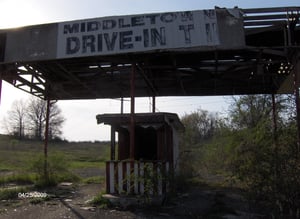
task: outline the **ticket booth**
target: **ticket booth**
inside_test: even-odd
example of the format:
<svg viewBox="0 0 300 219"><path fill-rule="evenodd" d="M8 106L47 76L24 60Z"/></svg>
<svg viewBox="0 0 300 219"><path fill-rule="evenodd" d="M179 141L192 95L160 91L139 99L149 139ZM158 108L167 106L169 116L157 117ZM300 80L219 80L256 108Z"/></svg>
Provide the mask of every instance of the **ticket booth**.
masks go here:
<svg viewBox="0 0 300 219"><path fill-rule="evenodd" d="M156 194L160 195L164 193L168 190L168 182L170 178L179 168L178 160L179 150L178 146L179 142L178 132L184 130L184 127L176 114L170 113L138 113L134 115L134 153L130 154L130 132L132 129L130 125L131 121L131 114L102 114L96 116L98 124L104 123L111 126L111 160L106 162L106 183L107 193L114 194Z"/></svg>

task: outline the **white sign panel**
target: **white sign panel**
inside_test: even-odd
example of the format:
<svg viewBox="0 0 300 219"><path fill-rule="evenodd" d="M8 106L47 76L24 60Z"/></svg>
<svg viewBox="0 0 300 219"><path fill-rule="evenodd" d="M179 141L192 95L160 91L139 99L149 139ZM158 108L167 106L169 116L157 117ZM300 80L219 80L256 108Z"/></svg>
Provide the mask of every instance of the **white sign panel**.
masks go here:
<svg viewBox="0 0 300 219"><path fill-rule="evenodd" d="M174 12L136 15L108 17L59 23L58 30L58 39L57 58L63 58L113 54L135 52L139 52L155 50L171 49L219 45L219 39L217 25L217 20L215 10L202 10L198 11Z"/></svg>

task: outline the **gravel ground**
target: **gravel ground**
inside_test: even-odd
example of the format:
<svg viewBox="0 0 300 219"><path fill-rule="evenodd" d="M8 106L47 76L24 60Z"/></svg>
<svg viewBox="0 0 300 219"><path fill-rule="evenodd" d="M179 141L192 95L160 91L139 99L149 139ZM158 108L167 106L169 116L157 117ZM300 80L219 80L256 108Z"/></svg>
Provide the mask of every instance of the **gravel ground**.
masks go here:
<svg viewBox="0 0 300 219"><path fill-rule="evenodd" d="M48 201L32 204L29 199L18 200L13 202L9 201L2 201L0 204L0 219L20 218L25 219L34 219L38 218L49 219L58 218L85 219L108 218L106 219L121 218L151 218L156 219L173 218L177 219L190 218L221 218L238 219L245 218L249 219L256 218L267 218L259 214L251 212L248 202L236 191L228 189L195 188L186 193L178 194L176 197L169 200L166 205L160 206L137 207L131 206L125 209L119 208L102 209L102 208L91 206L86 203L93 198L98 193L103 190L102 185L98 184L92 184L75 186L68 184L58 186L55 190L56 196ZM46 192L51 194L51 191Z"/></svg>

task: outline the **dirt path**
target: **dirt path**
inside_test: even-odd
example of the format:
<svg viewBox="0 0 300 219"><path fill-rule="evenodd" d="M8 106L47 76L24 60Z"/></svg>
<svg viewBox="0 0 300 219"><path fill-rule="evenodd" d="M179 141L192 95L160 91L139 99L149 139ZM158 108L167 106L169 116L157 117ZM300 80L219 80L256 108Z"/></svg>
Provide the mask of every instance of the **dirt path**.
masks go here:
<svg viewBox="0 0 300 219"><path fill-rule="evenodd" d="M167 204L162 206L142 207L130 207L126 209L117 208L103 209L91 206L86 203L90 200L99 192L103 189L100 184L89 184L75 187L71 185L61 185L53 191L57 195L48 201L32 204L29 199L19 200L15 202L2 201L0 204L0 219L7 219L17 218L28 219L35 219L39 218L48 219L58 218L83 219L91 219L102 218L106 219L123 218L131 219L136 218L148 218L159 219L172 218L176 219L187 218L219 218L240 219L245 218L249 219L256 218L264 218L263 216L252 212L254 210L249 207L248 202L242 197L238 191L228 189L200 188L194 188L185 193L177 194L175 198L167 198ZM51 190L47 193L51 194Z"/></svg>

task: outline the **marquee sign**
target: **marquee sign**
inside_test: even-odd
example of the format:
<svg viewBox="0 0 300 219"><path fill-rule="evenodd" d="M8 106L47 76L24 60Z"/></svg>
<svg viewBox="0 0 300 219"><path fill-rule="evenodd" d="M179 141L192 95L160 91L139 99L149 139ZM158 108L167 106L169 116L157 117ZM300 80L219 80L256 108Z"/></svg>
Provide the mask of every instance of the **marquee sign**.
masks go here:
<svg viewBox="0 0 300 219"><path fill-rule="evenodd" d="M119 54L164 51L172 51L180 49L189 50L197 50L202 51L214 49L231 49L244 47L245 43L244 37L243 22L239 9L217 9L213 10L203 10L146 14L121 16L115 16L71 21L65 22L36 25L0 31L0 63L2 54L2 62L31 61L61 59L77 57L82 57Z"/></svg>
<svg viewBox="0 0 300 219"><path fill-rule="evenodd" d="M151 51L151 50L172 49L205 46L215 46L220 44L219 40L217 20L215 10L201 10L197 11L174 12L136 15L107 17L59 23L58 26L57 51L57 58L79 57L86 56L101 55L121 53Z"/></svg>

